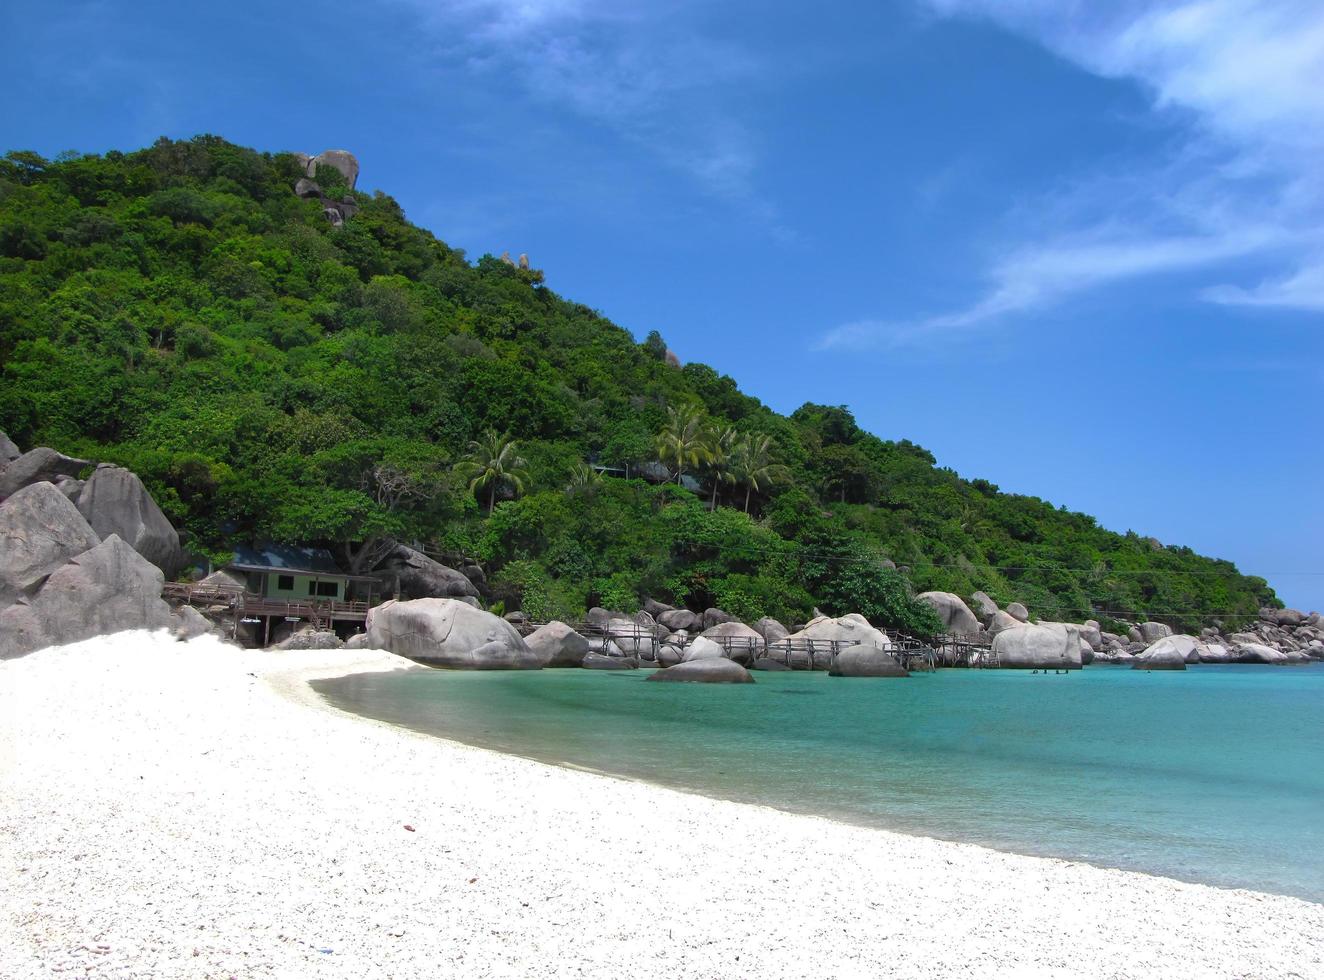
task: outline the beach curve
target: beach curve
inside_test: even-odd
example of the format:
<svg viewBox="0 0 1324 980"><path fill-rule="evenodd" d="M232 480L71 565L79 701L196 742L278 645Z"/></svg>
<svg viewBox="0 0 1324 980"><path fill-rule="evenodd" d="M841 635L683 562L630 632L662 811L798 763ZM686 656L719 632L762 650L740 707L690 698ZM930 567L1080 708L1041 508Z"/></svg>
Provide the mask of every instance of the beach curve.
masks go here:
<svg viewBox="0 0 1324 980"><path fill-rule="evenodd" d="M181 645L163 634L130 633L41 652L0 665L0 864L7 883L0 920L0 975L18 978L87 972L117 977L730 976L1316 976L1324 974L1324 906L1296 899L1202 885L842 824L506 756L352 716L324 703L307 681L369 670L418 669L382 651L243 652L205 638Z"/></svg>

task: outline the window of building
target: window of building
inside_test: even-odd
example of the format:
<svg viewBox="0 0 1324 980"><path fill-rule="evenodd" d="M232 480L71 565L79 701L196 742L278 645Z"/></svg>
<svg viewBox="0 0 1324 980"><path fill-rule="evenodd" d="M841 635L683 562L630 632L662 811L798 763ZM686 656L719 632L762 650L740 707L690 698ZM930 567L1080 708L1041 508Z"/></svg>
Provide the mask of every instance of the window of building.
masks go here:
<svg viewBox="0 0 1324 980"><path fill-rule="evenodd" d="M317 582L317 595L325 597L336 597L338 594L338 583L334 581L329 582Z"/></svg>
<svg viewBox="0 0 1324 980"><path fill-rule="evenodd" d="M277 588L284 591L292 591L294 588L294 578L290 575L278 575Z"/></svg>

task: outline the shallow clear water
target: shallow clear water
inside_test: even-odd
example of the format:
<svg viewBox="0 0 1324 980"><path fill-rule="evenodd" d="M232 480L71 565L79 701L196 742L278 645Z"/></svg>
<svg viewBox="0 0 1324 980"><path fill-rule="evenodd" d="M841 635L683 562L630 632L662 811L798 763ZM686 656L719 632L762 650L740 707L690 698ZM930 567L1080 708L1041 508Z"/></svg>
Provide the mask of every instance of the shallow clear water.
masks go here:
<svg viewBox="0 0 1324 980"><path fill-rule="evenodd" d="M759 673L755 685L648 684L649 671L409 672L362 675L313 684L332 704L412 729L550 762L565 763L726 798L1021 852L1066 857L1193 880L1284 893L1324 902L1324 666L1284 668L1235 665L1159 673L1100 666L1066 675L951 670L894 680L831 678L822 673Z"/></svg>

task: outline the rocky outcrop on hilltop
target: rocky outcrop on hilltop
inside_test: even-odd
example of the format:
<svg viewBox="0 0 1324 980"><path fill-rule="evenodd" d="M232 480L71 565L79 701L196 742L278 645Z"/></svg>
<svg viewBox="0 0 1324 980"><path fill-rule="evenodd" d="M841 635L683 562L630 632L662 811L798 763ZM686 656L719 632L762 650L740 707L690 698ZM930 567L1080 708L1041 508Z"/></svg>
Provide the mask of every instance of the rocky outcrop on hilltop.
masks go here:
<svg viewBox="0 0 1324 980"><path fill-rule="evenodd" d="M328 195L316 179L319 167L329 167L338 172L346 188L351 192L355 189L360 166L354 155L344 150L327 150L315 156L299 153L294 154L304 168L305 176L300 178L294 186L294 193L301 198L318 200L328 221L338 228L358 212L359 208L352 193L335 198Z"/></svg>

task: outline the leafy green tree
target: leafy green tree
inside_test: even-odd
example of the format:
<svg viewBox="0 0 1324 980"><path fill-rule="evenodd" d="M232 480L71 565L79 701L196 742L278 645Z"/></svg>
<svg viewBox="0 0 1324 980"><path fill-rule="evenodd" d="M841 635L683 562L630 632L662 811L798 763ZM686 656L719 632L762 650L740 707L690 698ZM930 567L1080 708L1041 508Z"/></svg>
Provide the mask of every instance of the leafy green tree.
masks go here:
<svg viewBox="0 0 1324 980"><path fill-rule="evenodd" d="M470 442L466 458L456 465L456 472L467 479L470 492L476 492L487 487L488 495L487 509L489 516L494 510L497 489L508 485L517 493L524 493L527 477L524 460L517 455L518 442L507 435L500 435L494 430L488 429L477 439Z"/></svg>

